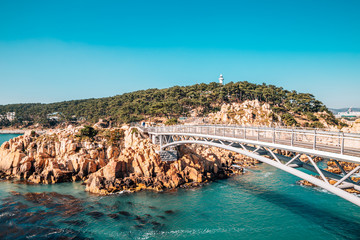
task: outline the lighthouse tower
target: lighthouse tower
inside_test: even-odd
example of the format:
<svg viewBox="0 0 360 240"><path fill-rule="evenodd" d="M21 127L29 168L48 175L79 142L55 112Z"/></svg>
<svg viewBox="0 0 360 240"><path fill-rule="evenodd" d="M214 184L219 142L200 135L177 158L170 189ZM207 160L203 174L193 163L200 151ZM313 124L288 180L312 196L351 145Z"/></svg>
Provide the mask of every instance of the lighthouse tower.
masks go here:
<svg viewBox="0 0 360 240"><path fill-rule="evenodd" d="M222 74L221 75L220 73L219 82L222 86L224 83L224 79Z"/></svg>

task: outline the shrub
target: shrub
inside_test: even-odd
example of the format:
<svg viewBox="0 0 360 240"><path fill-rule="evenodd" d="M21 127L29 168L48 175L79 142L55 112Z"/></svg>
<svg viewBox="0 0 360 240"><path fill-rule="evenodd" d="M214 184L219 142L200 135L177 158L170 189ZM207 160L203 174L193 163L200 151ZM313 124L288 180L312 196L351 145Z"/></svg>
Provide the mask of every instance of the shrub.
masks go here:
<svg viewBox="0 0 360 240"><path fill-rule="evenodd" d="M313 113L309 112L307 112L306 115L308 119L308 120L313 121L318 121L318 119Z"/></svg>
<svg viewBox="0 0 360 240"><path fill-rule="evenodd" d="M85 126L80 131L80 136L83 137L93 138L97 135L98 131L93 128L94 127L88 126L87 125Z"/></svg>
<svg viewBox="0 0 360 240"><path fill-rule="evenodd" d="M125 135L123 129L116 129L112 131L108 130L105 131L104 135L107 140L110 144L116 144L122 141Z"/></svg>
<svg viewBox="0 0 360 240"><path fill-rule="evenodd" d="M273 112L276 113L281 113L286 111L285 108L281 107L274 106L276 107L272 107Z"/></svg>
<svg viewBox="0 0 360 240"><path fill-rule="evenodd" d="M296 126L298 124L294 117L290 114L289 113L285 113L281 115L282 121L288 126Z"/></svg>
<svg viewBox="0 0 360 240"><path fill-rule="evenodd" d="M177 118L172 118L168 120L165 122L165 125L176 125L178 122Z"/></svg>
<svg viewBox="0 0 360 240"><path fill-rule="evenodd" d="M271 112L270 112L268 116L272 122L278 122L278 118L275 113Z"/></svg>
<svg viewBox="0 0 360 240"><path fill-rule="evenodd" d="M138 129L136 128L132 128L131 133L131 134L138 133Z"/></svg>
<svg viewBox="0 0 360 240"><path fill-rule="evenodd" d="M311 122L310 127L315 128L324 128L324 126L321 122L317 121L312 123Z"/></svg>

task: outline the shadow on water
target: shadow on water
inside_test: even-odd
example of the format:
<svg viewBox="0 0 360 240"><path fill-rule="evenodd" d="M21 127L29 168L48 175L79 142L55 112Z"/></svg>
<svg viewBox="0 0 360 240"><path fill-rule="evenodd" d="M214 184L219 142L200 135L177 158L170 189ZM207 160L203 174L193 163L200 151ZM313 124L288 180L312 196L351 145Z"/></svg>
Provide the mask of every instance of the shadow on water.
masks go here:
<svg viewBox="0 0 360 240"><path fill-rule="evenodd" d="M285 194L279 193L275 191L267 189L253 183L247 181L243 179L237 181L235 185L240 188L247 193L260 198L266 201L276 205L282 208L290 211L297 215L302 217L307 220L317 224L335 235L339 236L343 239L359 239L360 237L359 228L360 230L360 223L352 221L344 217L340 216L332 211L317 207L306 202L302 202L295 198Z"/></svg>

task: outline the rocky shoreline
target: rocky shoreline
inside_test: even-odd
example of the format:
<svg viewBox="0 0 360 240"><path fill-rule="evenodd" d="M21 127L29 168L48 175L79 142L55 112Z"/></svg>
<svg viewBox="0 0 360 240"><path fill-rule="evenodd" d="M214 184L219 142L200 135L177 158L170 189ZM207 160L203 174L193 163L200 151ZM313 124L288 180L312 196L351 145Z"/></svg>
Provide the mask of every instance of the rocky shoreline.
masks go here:
<svg viewBox="0 0 360 240"><path fill-rule="evenodd" d="M21 129L16 130L0 129L0 134L23 134L28 130L19 130Z"/></svg>
<svg viewBox="0 0 360 240"><path fill-rule="evenodd" d="M70 126L65 129L57 130L50 130L40 135L31 130L22 135L3 143L0 148L0 179L9 180L13 179L32 184L52 184L64 182L81 181L86 185L86 191L96 194L105 195L123 191L134 192L144 190L150 190L159 192L173 189L195 187L219 179L223 179L235 174L242 174L244 167L252 167L259 163L257 160L226 150L212 147L184 145L177 148L179 156L177 161L166 162L161 160L158 153L159 147L153 144L147 136L133 128L126 126L121 128L95 129L91 128L96 134L89 136L83 133L83 127L74 127ZM334 161L328 161L326 171L339 174L341 171ZM354 169L357 165L352 163L340 162L341 166L347 171ZM311 183L301 179L298 184L314 187ZM346 191L359 194L355 189L346 189ZM335 184L334 180L329 179L330 184ZM315 158L314 161L321 161L321 158ZM352 181L358 181L358 178L353 177ZM301 162L308 159L300 157Z"/></svg>
<svg viewBox="0 0 360 240"><path fill-rule="evenodd" d="M39 135L33 132L28 132L24 135L15 138L3 143L0 149L0 178L5 179L16 179L35 184L51 184L63 182L82 181L86 184L86 191L97 194L105 195L126 190L132 192L146 189L156 191L160 191L197 186L218 179L226 178L233 174L242 173L242 168L232 168L233 163L242 166L254 166L258 161L227 151L214 148L185 146L178 147L179 157L178 161L168 162L161 161L157 146L151 143L149 139L138 132L136 128L129 127L106 129L99 129L94 137L81 135L82 127L69 127L62 130L49 131L45 134Z"/></svg>
<svg viewBox="0 0 360 240"><path fill-rule="evenodd" d="M323 169L325 170L332 173L338 174L342 173L342 172L338 165L333 160L329 160L326 164L327 164L327 168ZM344 162L338 161L339 165L347 172L349 172L356 168L358 164L348 162ZM303 186L313 187L317 187L317 186L311 183L306 180L300 180L296 183ZM344 190L350 193L359 194L360 194L360 191L357 190L353 188L345 188ZM350 179L355 182L359 182L360 178L353 175ZM335 180L327 178L328 182L332 185L336 184L338 182ZM315 177L321 179L321 177L317 175L313 177Z"/></svg>

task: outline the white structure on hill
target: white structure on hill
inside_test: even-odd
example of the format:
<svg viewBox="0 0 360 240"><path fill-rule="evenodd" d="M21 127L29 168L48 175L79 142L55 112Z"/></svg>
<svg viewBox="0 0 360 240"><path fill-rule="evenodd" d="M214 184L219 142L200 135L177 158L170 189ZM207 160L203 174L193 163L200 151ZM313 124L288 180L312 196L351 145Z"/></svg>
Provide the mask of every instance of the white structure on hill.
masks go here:
<svg viewBox="0 0 360 240"><path fill-rule="evenodd" d="M0 120L2 120L6 119L10 121L14 121L15 119L16 113L14 112L7 112L6 114L2 115L0 115Z"/></svg>
<svg viewBox="0 0 360 240"><path fill-rule="evenodd" d="M6 117L9 121L14 121L15 119L16 113L14 112L7 112Z"/></svg>
<svg viewBox="0 0 360 240"><path fill-rule="evenodd" d="M346 117L360 117L360 112L354 112L353 113L352 108L348 108L350 109L346 112L339 112L336 116L337 118Z"/></svg>
<svg viewBox="0 0 360 240"><path fill-rule="evenodd" d="M224 79L222 74L221 75L220 73L219 82L222 86L224 83Z"/></svg>

